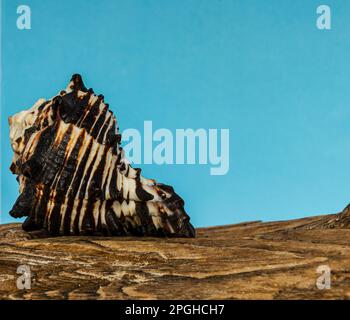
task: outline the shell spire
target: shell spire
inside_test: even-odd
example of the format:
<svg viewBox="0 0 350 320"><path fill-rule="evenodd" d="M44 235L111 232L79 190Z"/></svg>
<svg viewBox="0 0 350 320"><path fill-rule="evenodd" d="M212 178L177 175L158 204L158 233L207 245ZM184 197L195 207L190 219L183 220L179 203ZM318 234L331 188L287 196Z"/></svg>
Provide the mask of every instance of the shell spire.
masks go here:
<svg viewBox="0 0 350 320"><path fill-rule="evenodd" d="M10 213L14 217L27 217L22 227L27 231L44 229L53 235L107 235L112 236L129 235L195 237L195 231L184 208L184 201L171 187L143 177L140 169L133 168L124 157L117 121L102 95L95 95L92 89L86 88L80 75L74 74L66 89L49 100L40 99L32 108L20 112L9 118L11 144L14 154L10 169L16 175L20 185L20 194Z"/></svg>

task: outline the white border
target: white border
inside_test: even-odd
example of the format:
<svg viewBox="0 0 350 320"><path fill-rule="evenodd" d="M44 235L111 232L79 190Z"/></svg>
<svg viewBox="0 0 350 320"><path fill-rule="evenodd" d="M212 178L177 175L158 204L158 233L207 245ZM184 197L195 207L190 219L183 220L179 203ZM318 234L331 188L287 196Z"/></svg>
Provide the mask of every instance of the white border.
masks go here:
<svg viewBox="0 0 350 320"><path fill-rule="evenodd" d="M2 141L1 137L2 127L2 120L3 112L2 114L3 96L3 90L2 73L3 69L2 48L2 34L3 36L2 19L3 11L2 0L0 0L0 224L2 224L2 195L3 197L2 190L2 171L4 167L2 153Z"/></svg>

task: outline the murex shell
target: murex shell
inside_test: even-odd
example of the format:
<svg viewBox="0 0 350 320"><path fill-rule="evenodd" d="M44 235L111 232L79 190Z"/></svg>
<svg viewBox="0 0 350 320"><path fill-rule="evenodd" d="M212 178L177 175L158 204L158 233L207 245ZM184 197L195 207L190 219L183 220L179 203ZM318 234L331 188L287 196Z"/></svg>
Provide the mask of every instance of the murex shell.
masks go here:
<svg viewBox="0 0 350 320"><path fill-rule="evenodd" d="M10 170L16 175L20 185L20 194L9 215L15 217L27 217L23 225L24 230L29 231L45 229L52 235L131 235L195 237L195 232L184 209L184 202L171 187L143 177L140 169L131 168L120 145L121 140L116 119L102 95L96 96L92 89L86 89L80 75L75 74L66 89L48 101L41 99L30 109L20 112L9 118L11 144L14 154Z"/></svg>

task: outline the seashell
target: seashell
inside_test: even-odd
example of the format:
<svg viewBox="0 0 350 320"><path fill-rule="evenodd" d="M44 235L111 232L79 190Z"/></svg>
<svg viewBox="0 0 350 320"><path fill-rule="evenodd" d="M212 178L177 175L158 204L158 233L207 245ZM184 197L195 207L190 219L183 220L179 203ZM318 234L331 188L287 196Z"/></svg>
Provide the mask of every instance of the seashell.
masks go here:
<svg viewBox="0 0 350 320"><path fill-rule="evenodd" d="M67 88L48 101L41 99L31 108L20 112L9 118L11 144L14 154L10 169L18 177L20 195L9 214L13 217L27 217L23 225L24 230L29 231L45 229L52 235L131 235L195 237L195 232L184 209L184 201L171 187L143 177L140 169L131 167L124 155L116 118L102 95L95 95L92 89L88 89L84 86L81 76L77 74L72 77Z"/></svg>

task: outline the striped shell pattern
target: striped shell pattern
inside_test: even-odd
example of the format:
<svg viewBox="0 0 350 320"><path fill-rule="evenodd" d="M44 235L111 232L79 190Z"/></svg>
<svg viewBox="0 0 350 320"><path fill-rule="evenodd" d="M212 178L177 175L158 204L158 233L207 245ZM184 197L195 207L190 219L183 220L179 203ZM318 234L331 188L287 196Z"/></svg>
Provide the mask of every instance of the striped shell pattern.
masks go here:
<svg viewBox="0 0 350 320"><path fill-rule="evenodd" d="M27 217L22 228L27 231L46 230L52 235L95 235L120 236L127 235L195 237L195 232L184 209L184 202L171 187L143 177L140 169L131 168L120 145L121 140L116 119L102 95L95 95L92 89L88 89L84 86L81 76L76 74L72 78L67 88L48 101L41 99L31 108L20 112L9 118L11 144L14 154L10 169L18 178L20 194L9 214L14 217Z"/></svg>

